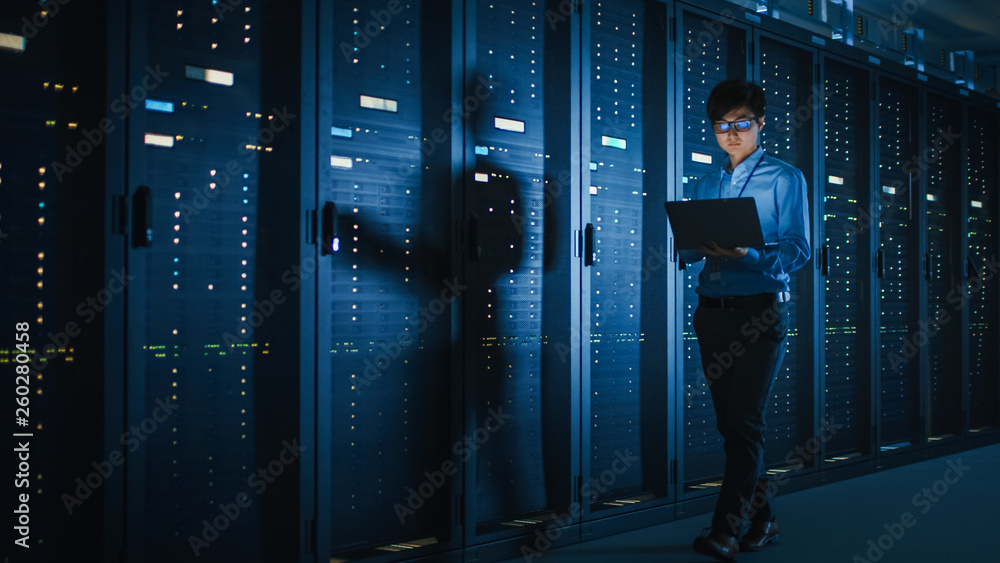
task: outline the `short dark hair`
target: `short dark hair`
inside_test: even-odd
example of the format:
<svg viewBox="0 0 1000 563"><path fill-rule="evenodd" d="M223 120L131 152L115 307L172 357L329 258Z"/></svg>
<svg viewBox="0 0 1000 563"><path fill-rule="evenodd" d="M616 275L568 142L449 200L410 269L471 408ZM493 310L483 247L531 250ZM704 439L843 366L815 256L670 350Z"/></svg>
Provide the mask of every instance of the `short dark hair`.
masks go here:
<svg viewBox="0 0 1000 563"><path fill-rule="evenodd" d="M719 83L713 89L708 98L706 108L708 117L711 122L721 121L724 115L738 108L747 107L752 111L755 117L761 117L765 115L766 103L763 89L757 84L741 79L731 79Z"/></svg>

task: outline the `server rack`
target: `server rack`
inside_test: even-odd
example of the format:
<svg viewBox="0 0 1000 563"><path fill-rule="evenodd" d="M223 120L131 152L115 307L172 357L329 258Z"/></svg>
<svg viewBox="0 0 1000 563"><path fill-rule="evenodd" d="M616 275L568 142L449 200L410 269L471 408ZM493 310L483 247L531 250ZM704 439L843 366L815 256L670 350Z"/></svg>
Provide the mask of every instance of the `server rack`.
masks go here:
<svg viewBox="0 0 1000 563"><path fill-rule="evenodd" d="M997 210L996 195L998 187L998 143L995 135L990 133L999 125L995 111L986 111L977 104L970 103L966 106L965 123L965 149L966 197L965 206L968 218L967 243L964 274L965 282L953 299L954 307L968 309L968 388L969 400L968 423L970 432L980 432L997 426L999 399L995 365L998 357L997 339L998 303L995 281L997 266ZM962 308L963 301L968 305Z"/></svg>
<svg viewBox="0 0 1000 563"><path fill-rule="evenodd" d="M768 430L765 440L765 462L770 475L780 477L789 471L814 469L818 458L816 451L797 454L796 447L805 444L821 430L814 424L816 405L815 355L814 288L817 270L815 258L790 276L791 301L787 304L790 323L785 359L774 385L766 418ZM801 44L784 41L777 36L756 31L754 52L760 57L755 63L755 78L764 89L767 99L767 119L761 133L761 143L768 155L791 164L802 171L809 185L808 202L811 217L815 217L816 197L816 169L813 156L816 143L814 123L820 101L817 89L813 87L813 78L817 75L818 63L813 52ZM811 223L810 228L813 233L817 226ZM813 243L813 256L817 254Z"/></svg>
<svg viewBox="0 0 1000 563"><path fill-rule="evenodd" d="M944 151L920 173L922 184L920 198L926 219L926 250L923 258L927 300L924 316L927 328L927 341L921 359L927 365L927 386L928 440L932 442L957 438L964 433L963 413L966 412L963 373L964 359L955 357L952 351L961 347L963 338L961 317L946 300L950 290L960 284L964 242L962 214L962 154L960 138L964 129L961 119L961 108L938 92L928 91L924 97L925 116L921 146L927 146L927 140L936 138L953 140L948 151Z"/></svg>
<svg viewBox="0 0 1000 563"><path fill-rule="evenodd" d="M877 442L880 452L888 452L920 444L922 440L919 341L919 302L913 299L920 284L919 214L915 210L919 195L916 161L920 161L915 93L912 88L883 74L878 76L876 87L878 132L877 143L877 174L873 180L874 198L869 216L877 231L877 246L875 256L875 283L878 343L877 370L878 392L875 399L876 411L880 416Z"/></svg>
<svg viewBox="0 0 1000 563"><path fill-rule="evenodd" d="M109 153L109 136L121 129L119 120L105 122L108 72L90 62L104 59L108 10L103 6L51 5L14 0L0 6L0 66L5 80L0 96L0 269L0 319L5 335L0 347L0 367L5 375L12 430L9 440L11 477L4 489L12 514L9 541L11 555L30 554L44 560L75 557L96 558L115 555L116 549L102 550L103 521L120 518L121 468L108 462L110 452L121 449L117 425L103 423L106 407L114 413L114 405L106 401L100 373L116 367L114 358L106 353L105 331L121 331L114 319L123 305L123 271L105 251L106 222L110 214L99 192L106 179L105 159ZM116 546L117 536L111 531L107 544Z"/></svg>
<svg viewBox="0 0 1000 563"><path fill-rule="evenodd" d="M582 185L588 186L582 204L586 293L582 304L586 312L583 381L585 430L583 440L582 501L584 518L592 521L659 506L672 496L670 484L673 440L669 432L672 394L668 386L668 350L662 345L668 340L667 288L670 256L665 238L666 220L661 203L668 199L666 150L668 71L668 12L664 3L634 2L596 2L583 11L587 49L583 62L588 84L583 93L587 123L583 133L587 149Z"/></svg>
<svg viewBox="0 0 1000 563"><path fill-rule="evenodd" d="M681 64L675 91L682 105L682 137L681 162L682 176L677 196L688 198L692 196L694 182L706 174L716 173L726 155L719 156L719 150L705 112L708 95L715 84L729 78L746 78L749 74L748 29L734 20L732 11L723 17L678 5L677 61ZM687 495L700 496L711 492L718 486L723 466L722 442L715 427L715 417L692 322L698 298L694 290L704 263L689 265L681 264L683 275L677 304L683 312L682 365L677 368L683 376L683 404L679 406L678 421L683 429L680 480Z"/></svg>
<svg viewBox="0 0 1000 563"><path fill-rule="evenodd" d="M454 193L455 136L461 137L461 107L453 110L451 5L444 3L397 4L332 2L305 15L316 19L318 43L305 48L315 48L317 121L308 127L317 140L316 188L307 206L314 211L317 274L307 282L316 284L317 439L319 450L330 454L317 460L316 477L322 499L316 509L317 554L349 559L382 555L391 559L443 551L460 545L458 506L468 453L478 445L461 440L458 416L438 416L461 404L454 381L457 305L466 290L452 263Z"/></svg>
<svg viewBox="0 0 1000 563"><path fill-rule="evenodd" d="M822 246L820 255L824 289L823 302L825 340L821 386L824 390L821 421L839 428L824 445L824 461L829 465L869 455L873 438L871 419L870 331L871 289L869 272L874 272L871 248L872 236L870 226L859 222L858 218L871 206L869 142L866 133L869 129L869 71L826 55L821 62L824 102L821 120L825 125L824 130L822 170L823 215Z"/></svg>
<svg viewBox="0 0 1000 563"><path fill-rule="evenodd" d="M256 360L268 345L252 335L269 314L255 297L255 256L259 158L293 117L261 105L260 3L253 2L223 11L201 2L152 2L129 7L128 114L127 204L132 214L125 266L137 280L128 287L127 392L126 428L140 429L127 466L127 558L138 560L192 560L211 551L249 558L260 552L257 501L269 483L256 475L260 467L271 479L295 461L296 450L283 455L281 464L268 465L286 446L259 443L255 429Z"/></svg>
<svg viewBox="0 0 1000 563"><path fill-rule="evenodd" d="M572 148L580 137L570 111L579 91L572 78L571 41L579 41L578 16L553 2L536 3L465 1L466 50L463 83L490 81L490 94L467 119L462 187L463 271L469 288L463 299L464 417L466 433L496 430L471 453L463 496L467 544L501 541L497 550L524 542L528 549L548 550L546 532L565 543L579 534L569 525L578 521L578 451L579 429L569 422L579 408L579 392L566 351L572 352L575 285L568 228L573 224L572 207L579 204L571 192L555 193L575 170ZM502 427L494 424L498 414L507 417Z"/></svg>

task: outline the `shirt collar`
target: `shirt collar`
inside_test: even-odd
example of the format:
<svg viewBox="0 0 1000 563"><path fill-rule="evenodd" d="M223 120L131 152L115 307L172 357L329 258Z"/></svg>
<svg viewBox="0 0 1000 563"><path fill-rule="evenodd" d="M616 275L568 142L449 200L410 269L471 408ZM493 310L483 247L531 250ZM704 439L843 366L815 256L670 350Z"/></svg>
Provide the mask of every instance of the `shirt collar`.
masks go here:
<svg viewBox="0 0 1000 563"><path fill-rule="evenodd" d="M743 170L749 173L747 169L756 165L757 163L762 157L764 153L764 149L758 144L756 150L749 156L745 159L733 170L732 174L735 174L739 170ZM722 166L724 174L731 174L727 169L729 163L729 159L727 156L726 164Z"/></svg>

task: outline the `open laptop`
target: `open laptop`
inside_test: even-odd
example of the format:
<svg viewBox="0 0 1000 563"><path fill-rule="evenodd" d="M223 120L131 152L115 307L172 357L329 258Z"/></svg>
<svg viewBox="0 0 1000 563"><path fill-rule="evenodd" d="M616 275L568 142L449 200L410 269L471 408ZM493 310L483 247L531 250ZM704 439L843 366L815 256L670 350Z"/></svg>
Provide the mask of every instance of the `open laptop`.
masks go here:
<svg viewBox="0 0 1000 563"><path fill-rule="evenodd" d="M675 248L679 250L696 249L702 245L709 245L714 239L721 248L745 247L763 249L765 244L754 198L750 197L737 198L711 199L665 202L665 207L675 240Z"/></svg>

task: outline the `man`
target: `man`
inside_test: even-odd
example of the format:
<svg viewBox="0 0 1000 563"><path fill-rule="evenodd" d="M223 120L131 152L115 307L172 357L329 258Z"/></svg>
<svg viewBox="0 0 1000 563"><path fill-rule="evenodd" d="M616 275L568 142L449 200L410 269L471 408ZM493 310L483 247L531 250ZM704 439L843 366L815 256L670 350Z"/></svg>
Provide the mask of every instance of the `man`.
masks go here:
<svg viewBox="0 0 1000 563"><path fill-rule="evenodd" d="M810 245L807 188L802 172L790 165L766 155L758 143L759 133L764 124L765 98L761 86L742 80L727 80L714 87L707 101L707 113L719 145L729 156L723 168L700 179L694 189L694 199L754 197L765 240L766 248L720 248L714 241L708 246L680 252L680 258L689 264L707 258L696 289L699 299L693 322L726 456L724 476L709 532L693 541L696 551L723 560L732 560L739 551L755 551L778 539L779 529L767 498L763 454L764 411L783 358L788 324L789 274L809 261ZM749 531L740 538L746 518L750 519ZM733 357L733 362L718 362L717 357Z"/></svg>

